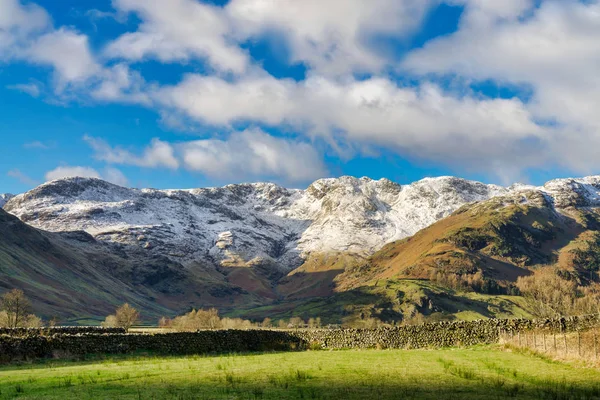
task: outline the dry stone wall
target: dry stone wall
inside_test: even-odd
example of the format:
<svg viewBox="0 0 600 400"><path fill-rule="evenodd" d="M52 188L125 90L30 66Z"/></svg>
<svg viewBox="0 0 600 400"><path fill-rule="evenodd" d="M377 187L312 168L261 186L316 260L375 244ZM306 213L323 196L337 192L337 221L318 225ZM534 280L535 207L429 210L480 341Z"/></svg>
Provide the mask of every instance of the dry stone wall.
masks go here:
<svg viewBox="0 0 600 400"><path fill-rule="evenodd" d="M125 328L109 328L94 326L58 326L56 327L28 328L0 328L0 335L22 336L41 335L64 334L68 334L72 335L77 334L113 334L126 333Z"/></svg>
<svg viewBox="0 0 600 400"><path fill-rule="evenodd" d="M491 319L487 320L443 322L391 328L367 329L347 329L298 331L296 335L311 346L330 349L365 348L391 348L395 349L414 348L465 346L498 343L501 334L523 332L533 330L545 330L551 332L566 332L587 329L600 323L600 318L597 314L589 316L534 320L524 319Z"/></svg>
<svg viewBox="0 0 600 400"><path fill-rule="evenodd" d="M600 323L599 315L590 316L537 320L516 319L444 322L393 328L365 329L301 330L294 331L254 330L201 331L188 333L128 334L123 331L114 332L106 329L62 330L22 330L0 331L0 361L63 356L78 356L92 354L113 354L145 351L162 354L190 354L302 350L308 348L338 349L361 348L388 348L392 349L463 346L497 343L501 334L540 330L563 332L587 329Z"/></svg>

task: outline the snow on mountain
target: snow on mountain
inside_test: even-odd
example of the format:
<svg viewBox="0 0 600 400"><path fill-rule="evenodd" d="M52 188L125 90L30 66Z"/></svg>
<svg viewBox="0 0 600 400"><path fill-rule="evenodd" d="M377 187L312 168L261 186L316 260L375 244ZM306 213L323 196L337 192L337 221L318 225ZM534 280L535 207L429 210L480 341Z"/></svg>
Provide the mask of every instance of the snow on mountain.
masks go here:
<svg viewBox="0 0 600 400"><path fill-rule="evenodd" d="M306 190L288 189L269 183L229 185L224 187L183 190L126 189L94 178L70 178L49 182L10 200L4 208L35 227L51 231L84 230L100 240L117 245L141 246L149 252L166 255L187 265L197 262L207 262L227 266L247 266L265 264L286 272L300 265L307 254L314 252L345 251L370 254L389 242L409 236L450 214L464 204L521 191L540 191L553 200L557 207L600 205L600 177L554 180L539 188L516 184L508 188L451 177L427 178L404 187L386 179L376 180L365 178L342 177L315 181Z"/></svg>
<svg viewBox="0 0 600 400"><path fill-rule="evenodd" d="M8 201L14 197L14 195L7 193L3 193L5 194L0 194L0 208L4 207L4 206Z"/></svg>

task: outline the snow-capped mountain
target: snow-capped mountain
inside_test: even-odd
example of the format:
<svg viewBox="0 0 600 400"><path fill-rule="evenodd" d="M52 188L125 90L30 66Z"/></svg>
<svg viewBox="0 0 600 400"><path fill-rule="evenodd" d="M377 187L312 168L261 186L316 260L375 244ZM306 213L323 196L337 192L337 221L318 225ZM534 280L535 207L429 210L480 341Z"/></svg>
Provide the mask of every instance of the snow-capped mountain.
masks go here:
<svg viewBox="0 0 600 400"><path fill-rule="evenodd" d="M5 194L0 194L0 208L2 208L8 201L14 197L15 196L9 193L3 193Z"/></svg>
<svg viewBox="0 0 600 400"><path fill-rule="evenodd" d="M268 183L229 185L224 187L183 190L127 189L98 179L72 178L52 181L11 199L3 208L34 227L54 232L84 230L100 241L121 245L142 247L151 254L163 254L186 265L206 262L226 266L268 265L284 272L299 266L307 255L314 252L334 252L339 251L370 254L389 242L409 236L450 214L464 204L522 191L540 191L558 207L600 205L600 177L554 180L541 187L514 185L508 188L451 177L429 178L403 186L384 179L378 181L365 178L343 177L316 181L305 190L287 189Z"/></svg>

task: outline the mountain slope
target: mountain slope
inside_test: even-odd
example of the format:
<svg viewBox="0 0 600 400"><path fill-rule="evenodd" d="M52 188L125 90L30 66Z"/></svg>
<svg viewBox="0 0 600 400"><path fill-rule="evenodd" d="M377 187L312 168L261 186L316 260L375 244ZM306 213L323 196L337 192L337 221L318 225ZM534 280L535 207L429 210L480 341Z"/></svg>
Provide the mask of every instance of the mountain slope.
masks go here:
<svg viewBox="0 0 600 400"><path fill-rule="evenodd" d="M123 251L96 241L92 236L83 232L52 233L36 230L0 209L0 291L9 290L15 287L22 288L32 300L36 312L46 318L57 316L64 320L84 316L100 319L114 310L116 306L128 301L143 310L144 317L154 322L159 316L176 314L203 303L231 306L237 301L249 304L256 301L255 296L227 283L223 277L213 276L207 273L200 276L191 275L184 267L164 257L156 256L149 257L141 251Z"/></svg>
<svg viewBox="0 0 600 400"><path fill-rule="evenodd" d="M600 257L596 250L600 248L600 206L595 195L598 185L581 186L568 182L552 183L552 191L541 188L515 187L511 193L481 202L465 205L448 217L437 222L408 238L388 244L368 258L348 258L347 254L313 257L279 283L282 293L287 289L287 302L237 312L259 319L263 317L288 317L294 314L309 316L334 316L332 320L369 324L373 318L390 322L413 318L417 315L467 319L489 317L529 316L528 306L522 297L514 295L517 291L514 284L518 277L530 275L537 268L548 265L557 265L561 273L584 284L594 275L589 272L589 261L596 262ZM563 190L575 187L577 191Z"/></svg>
<svg viewBox="0 0 600 400"><path fill-rule="evenodd" d="M0 194L0 208L2 208L8 201L14 197L15 196L9 193L3 193L5 194Z"/></svg>
<svg viewBox="0 0 600 400"><path fill-rule="evenodd" d="M319 180L304 190L290 190L271 184L230 185L222 188L180 190L126 189L97 179L75 178L53 181L11 199L4 208L39 231L3 213L2 258L0 288L23 287L42 299L50 299L42 311L46 315L65 309L65 314L101 316L118 302L129 301L140 306L149 318L164 314L172 315L192 307L217 307L233 316L273 317L303 312L305 317L328 313L332 322L373 317L396 321L422 314L453 314L467 318L526 314L518 298L504 299L500 293L510 293L514 281L538 265L556 263L575 270L572 249L584 249L600 227L597 210L600 205L600 177L554 180L541 187L516 185L506 188L447 177L427 179L403 187L386 180L344 178ZM485 294L454 292L447 285L449 279L469 284ZM88 311L81 303L94 304ZM18 231L31 233L18 237Z"/></svg>
<svg viewBox="0 0 600 400"><path fill-rule="evenodd" d="M304 190L288 190L272 184L231 185L221 188L179 190L125 189L97 179L75 178L53 181L12 199L3 208L35 227L53 232L83 230L102 241L144 248L149 254L163 254L187 266L199 261L225 267L261 266L280 272L288 272L301 265L307 253L332 251L370 254L388 242L411 235L452 212L467 202L483 200L506 191L500 187L446 177L425 180L403 187L384 179L379 181L345 177L317 181Z"/></svg>

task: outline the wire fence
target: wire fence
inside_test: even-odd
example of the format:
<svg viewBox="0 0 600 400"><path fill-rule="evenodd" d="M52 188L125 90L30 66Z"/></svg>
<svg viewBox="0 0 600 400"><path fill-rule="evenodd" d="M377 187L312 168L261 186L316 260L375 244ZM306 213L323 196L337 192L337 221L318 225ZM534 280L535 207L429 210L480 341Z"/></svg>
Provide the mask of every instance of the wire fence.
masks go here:
<svg viewBox="0 0 600 400"><path fill-rule="evenodd" d="M525 349L529 349L539 353L547 354L555 358L568 359L578 359L595 362L600 361L600 327L595 327L590 329L573 332L542 331L529 331L513 333L503 333L500 335L501 339L501 343L510 345L517 348Z"/></svg>

